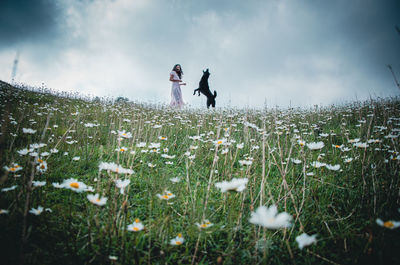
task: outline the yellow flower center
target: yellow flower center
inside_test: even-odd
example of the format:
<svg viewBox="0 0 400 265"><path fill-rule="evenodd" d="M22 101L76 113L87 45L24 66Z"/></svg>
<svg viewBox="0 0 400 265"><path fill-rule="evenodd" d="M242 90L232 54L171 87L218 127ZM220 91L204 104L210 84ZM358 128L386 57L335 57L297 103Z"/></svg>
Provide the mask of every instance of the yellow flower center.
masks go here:
<svg viewBox="0 0 400 265"><path fill-rule="evenodd" d="M98 198L94 201L99 202L100 202L100 199Z"/></svg>
<svg viewBox="0 0 400 265"><path fill-rule="evenodd" d="M38 159L38 162L41 163L44 161L42 159Z"/></svg>
<svg viewBox="0 0 400 265"><path fill-rule="evenodd" d="M222 140L218 140L220 141L217 141L217 144L222 144Z"/></svg>
<svg viewBox="0 0 400 265"><path fill-rule="evenodd" d="M180 241L176 241L176 245L181 245L183 243Z"/></svg>
<svg viewBox="0 0 400 265"><path fill-rule="evenodd" d="M127 136L127 134L125 133L121 134L124 136Z"/></svg>
<svg viewBox="0 0 400 265"><path fill-rule="evenodd" d="M179 232L178 237L181 238L182 236L181 232L180 234Z"/></svg>
<svg viewBox="0 0 400 265"><path fill-rule="evenodd" d="M120 152L124 152L126 150L122 148L121 147Z"/></svg>
<svg viewBox="0 0 400 265"><path fill-rule="evenodd" d="M139 228L137 227L133 227L133 231L139 231Z"/></svg>
<svg viewBox="0 0 400 265"><path fill-rule="evenodd" d="M119 172L119 168L116 168L115 172L118 173Z"/></svg>
<svg viewBox="0 0 400 265"><path fill-rule="evenodd" d="M165 137L161 137L161 140L165 140L167 138Z"/></svg>
<svg viewBox="0 0 400 265"><path fill-rule="evenodd" d="M20 166L19 165L15 165L15 168L19 168Z"/></svg>
<svg viewBox="0 0 400 265"><path fill-rule="evenodd" d="M335 145L336 148L340 148L340 146L339 145Z"/></svg>
<svg viewBox="0 0 400 265"><path fill-rule="evenodd" d="M384 222L383 226L387 228L392 228L394 226L393 222L389 221L385 221L387 222Z"/></svg>
<svg viewBox="0 0 400 265"><path fill-rule="evenodd" d="M207 226L207 224L201 224L202 229L203 228L206 228Z"/></svg>
<svg viewBox="0 0 400 265"><path fill-rule="evenodd" d="M139 219L135 219L135 222L138 223L141 221Z"/></svg>
<svg viewBox="0 0 400 265"><path fill-rule="evenodd" d="M168 196L172 196L172 193L167 193Z"/></svg>
<svg viewBox="0 0 400 265"><path fill-rule="evenodd" d="M45 169L45 165L43 164L41 164L40 167L40 169Z"/></svg>
<svg viewBox="0 0 400 265"><path fill-rule="evenodd" d="M162 196L164 199L168 199L169 198L168 195L164 195Z"/></svg>
<svg viewBox="0 0 400 265"><path fill-rule="evenodd" d="M76 182L72 182L71 184L70 182L70 187L78 189L79 188L79 184Z"/></svg>
<svg viewBox="0 0 400 265"><path fill-rule="evenodd" d="M11 167L13 168L9 168L11 169L9 170L13 172L17 170L16 169L15 167Z"/></svg>

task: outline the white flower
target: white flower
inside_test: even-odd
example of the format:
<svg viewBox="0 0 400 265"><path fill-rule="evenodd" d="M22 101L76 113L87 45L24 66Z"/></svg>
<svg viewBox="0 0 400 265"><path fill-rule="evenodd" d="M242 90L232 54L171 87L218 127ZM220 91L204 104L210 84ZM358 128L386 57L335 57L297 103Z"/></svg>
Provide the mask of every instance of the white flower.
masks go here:
<svg viewBox="0 0 400 265"><path fill-rule="evenodd" d="M313 143L308 143L306 144L309 149L312 150L318 150L323 148L324 147L324 143L322 142L311 142Z"/></svg>
<svg viewBox="0 0 400 265"><path fill-rule="evenodd" d="M52 153L58 153L59 151L55 148L54 148L49 151Z"/></svg>
<svg viewBox="0 0 400 265"><path fill-rule="evenodd" d="M52 182L52 186L56 188L64 188L64 185L59 183L54 182L53 184Z"/></svg>
<svg viewBox="0 0 400 265"><path fill-rule="evenodd" d="M346 163L350 163L353 159L354 158L347 158L343 161Z"/></svg>
<svg viewBox="0 0 400 265"><path fill-rule="evenodd" d="M252 160L248 159L246 160L239 160L239 163L242 167L244 165L248 166L252 165L253 161L252 163Z"/></svg>
<svg viewBox="0 0 400 265"><path fill-rule="evenodd" d="M35 132L37 131L30 128L23 128L22 131L23 129L23 133L28 134L32 134L37 133Z"/></svg>
<svg viewBox="0 0 400 265"><path fill-rule="evenodd" d="M208 228L212 226L214 225L210 222L210 221L206 219L205 221L204 219L204 222L200 224L201 223L196 223L196 224L199 229Z"/></svg>
<svg viewBox="0 0 400 265"><path fill-rule="evenodd" d="M46 181L32 181L33 186L36 187L40 187L45 185L46 183Z"/></svg>
<svg viewBox="0 0 400 265"><path fill-rule="evenodd" d="M48 152L44 152L40 154L41 157L45 157L50 155L50 153Z"/></svg>
<svg viewBox="0 0 400 265"><path fill-rule="evenodd" d="M133 174L134 172L134 171L130 169L126 169L121 166L114 163L102 162L101 162L99 166L99 170L108 170L121 174Z"/></svg>
<svg viewBox="0 0 400 265"><path fill-rule="evenodd" d="M8 214L9 212L9 211L4 209L0 209L0 214Z"/></svg>
<svg viewBox="0 0 400 265"><path fill-rule="evenodd" d="M340 169L340 165L339 164L335 165L332 165L326 164L325 167L330 170L335 171L339 170Z"/></svg>
<svg viewBox="0 0 400 265"><path fill-rule="evenodd" d="M306 246L308 246L312 244L317 242L316 238L317 234L310 236L305 233L301 234L302 235L297 236L295 240L296 240L298 244L300 249L302 249Z"/></svg>
<svg viewBox="0 0 400 265"><path fill-rule="evenodd" d="M157 197L162 200L167 200L171 199L175 197L175 195L168 191L165 191L163 195L159 194L157 194Z"/></svg>
<svg viewBox="0 0 400 265"><path fill-rule="evenodd" d="M152 149L156 149L160 148L160 145L162 144L158 143L150 143L149 147L147 148Z"/></svg>
<svg viewBox="0 0 400 265"><path fill-rule="evenodd" d="M301 160L295 159L292 158L291 161L295 164L300 164L303 162Z"/></svg>
<svg viewBox="0 0 400 265"><path fill-rule="evenodd" d="M326 166L326 163L322 163L317 161L315 161L311 163L312 166L316 168L320 168L321 167Z"/></svg>
<svg viewBox="0 0 400 265"><path fill-rule="evenodd" d="M148 163L148 167L153 168L157 166L151 163Z"/></svg>
<svg viewBox="0 0 400 265"><path fill-rule="evenodd" d="M33 208L30 210L29 209L29 213L36 215L40 215L43 211L43 207L39 206L37 209Z"/></svg>
<svg viewBox="0 0 400 265"><path fill-rule="evenodd" d="M19 155L24 156L22 155L26 155L32 150L30 150L26 148L24 149L17 151Z"/></svg>
<svg viewBox="0 0 400 265"><path fill-rule="evenodd" d="M236 147L239 149L243 149L244 145L244 143L239 143L241 144L237 144Z"/></svg>
<svg viewBox="0 0 400 265"><path fill-rule="evenodd" d="M129 225L128 225L127 229L128 231L132 231L136 232L140 231L144 229L144 225L141 223L139 219L136 219L135 222Z"/></svg>
<svg viewBox="0 0 400 265"><path fill-rule="evenodd" d="M285 212L284 212L277 214L278 213L276 205L273 205L268 208L264 206L260 206L256 211L251 213L250 223L263 226L264 227L272 229L286 228L291 226L291 224L292 216Z"/></svg>
<svg viewBox="0 0 400 265"><path fill-rule="evenodd" d="M118 179L116 180L115 181L116 187L120 189L120 193L123 194L124 194L124 191L126 187L130 184L130 180L128 179L122 180Z"/></svg>
<svg viewBox="0 0 400 265"><path fill-rule="evenodd" d="M358 138L354 139L351 139L347 141L350 143L356 143L360 141L360 139Z"/></svg>
<svg viewBox="0 0 400 265"><path fill-rule="evenodd" d="M2 192L6 192L14 190L17 188L17 185L13 185L13 186L6 188L1 189Z"/></svg>
<svg viewBox="0 0 400 265"><path fill-rule="evenodd" d="M126 130L120 131L118 129L118 136L124 138L132 138L132 134L129 132L124 131Z"/></svg>
<svg viewBox="0 0 400 265"><path fill-rule="evenodd" d="M396 221L390 220L385 222L383 221L382 221L379 217L376 221L378 225L385 227L389 229L394 229L400 227L400 221Z"/></svg>
<svg viewBox="0 0 400 265"><path fill-rule="evenodd" d="M248 179L246 178L234 178L230 181L225 181L216 183L215 186L221 190L221 192L226 192L231 190L233 191L242 192L246 187L247 182L248 184Z"/></svg>
<svg viewBox="0 0 400 265"><path fill-rule="evenodd" d="M96 195L90 194L89 195L88 193L87 198L90 202L99 206L102 206L106 204L107 200L107 198L105 197L99 198L99 194L94 194Z"/></svg>
<svg viewBox="0 0 400 265"><path fill-rule="evenodd" d="M172 245L182 245L184 242L184 237L183 239L182 234L179 233L178 236L171 240L170 243Z"/></svg>
<svg viewBox="0 0 400 265"><path fill-rule="evenodd" d="M48 168L47 163L46 161L41 160L40 164L36 167L37 170L41 173L42 173L46 172Z"/></svg>
<svg viewBox="0 0 400 265"><path fill-rule="evenodd" d="M62 184L61 184L63 187L64 188L72 190L76 192L82 192L86 190L87 189L87 185L82 182L75 180L77 179L71 178L69 179L64 180ZM54 184L53 185L54 187Z"/></svg>
<svg viewBox="0 0 400 265"><path fill-rule="evenodd" d="M80 159L80 157L78 156L76 156L71 159L74 161L79 161Z"/></svg>
<svg viewBox="0 0 400 265"><path fill-rule="evenodd" d="M137 144L136 143L136 147L142 148L146 146L147 145L146 142L141 142Z"/></svg>
<svg viewBox="0 0 400 265"><path fill-rule="evenodd" d="M353 146L360 148L366 148L370 146L366 143L358 142L356 143L354 143Z"/></svg>
<svg viewBox="0 0 400 265"><path fill-rule="evenodd" d="M180 178L178 177L173 177L175 178L171 178L170 181L174 183L176 183L180 182Z"/></svg>

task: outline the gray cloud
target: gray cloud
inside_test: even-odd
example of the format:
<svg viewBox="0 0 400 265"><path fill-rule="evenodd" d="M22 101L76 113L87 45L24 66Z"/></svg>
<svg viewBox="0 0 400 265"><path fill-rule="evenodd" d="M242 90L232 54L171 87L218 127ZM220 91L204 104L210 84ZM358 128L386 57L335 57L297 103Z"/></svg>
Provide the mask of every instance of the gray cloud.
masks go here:
<svg viewBox="0 0 400 265"><path fill-rule="evenodd" d="M167 75L175 63L182 63L188 87L183 87L184 98L189 104L203 106L205 98L192 96L192 92L197 86L203 69L211 68L210 87L218 91L217 105L260 106L265 102L271 105L293 105L328 104L354 98L367 98L371 95L390 96L399 93L385 64L392 64L395 71L400 72L400 37L393 27L400 22L396 15L399 5L395 0L383 4L378 1L309 1L305 3L296 1L232 1L137 0L59 1L55 5L43 0L38 2L39 9L32 7L31 1L19 1L23 7L12 6L14 10L21 19L18 26L7 22L0 29L3 35L25 24L30 34L16 34L7 41L0 44L0 60L11 62L0 66L0 73L9 73L16 47L22 47L18 80L33 84L44 82L54 88L72 90L100 95L126 96L131 99L168 102L170 85ZM28 25L32 18L40 16L37 22ZM9 78L8 74L0 75L0 80Z"/></svg>

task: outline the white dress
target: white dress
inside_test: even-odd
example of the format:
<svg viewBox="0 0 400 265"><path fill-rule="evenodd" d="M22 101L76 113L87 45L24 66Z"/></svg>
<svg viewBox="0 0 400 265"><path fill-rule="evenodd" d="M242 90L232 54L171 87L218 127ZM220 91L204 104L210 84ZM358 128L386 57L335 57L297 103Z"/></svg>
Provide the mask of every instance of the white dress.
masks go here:
<svg viewBox="0 0 400 265"><path fill-rule="evenodd" d="M182 107L184 104L183 100L180 86L179 82L172 82L171 95L171 101L170 105L173 107ZM178 75L175 71L173 71L169 74L173 76L173 80L180 80L179 76Z"/></svg>

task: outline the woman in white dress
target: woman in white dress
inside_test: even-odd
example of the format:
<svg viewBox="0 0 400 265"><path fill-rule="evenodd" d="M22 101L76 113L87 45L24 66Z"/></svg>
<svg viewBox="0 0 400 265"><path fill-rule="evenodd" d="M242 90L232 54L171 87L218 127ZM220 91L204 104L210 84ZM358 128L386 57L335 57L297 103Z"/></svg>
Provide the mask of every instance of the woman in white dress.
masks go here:
<svg viewBox="0 0 400 265"><path fill-rule="evenodd" d="M173 68L171 73L170 74L170 79L168 79L172 82L171 95L171 101L170 105L173 107L177 107L179 108L183 106L184 104L181 90L180 85L186 85L186 83L181 83L182 81L183 72L181 67L178 63Z"/></svg>

